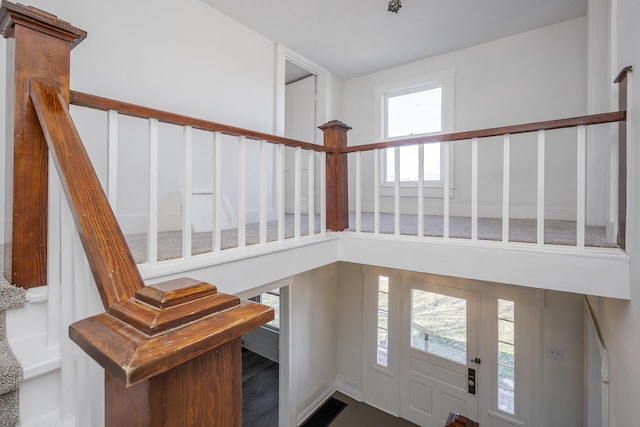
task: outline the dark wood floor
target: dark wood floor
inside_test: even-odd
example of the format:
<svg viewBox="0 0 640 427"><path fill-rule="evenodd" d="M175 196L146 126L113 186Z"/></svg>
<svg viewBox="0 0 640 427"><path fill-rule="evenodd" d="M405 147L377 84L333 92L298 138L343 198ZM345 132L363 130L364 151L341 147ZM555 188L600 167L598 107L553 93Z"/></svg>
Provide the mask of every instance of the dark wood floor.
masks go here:
<svg viewBox="0 0 640 427"><path fill-rule="evenodd" d="M242 420L243 427L274 427L278 426L279 387L279 365L272 361L243 348L242 357L243 368L242 373Z"/></svg>

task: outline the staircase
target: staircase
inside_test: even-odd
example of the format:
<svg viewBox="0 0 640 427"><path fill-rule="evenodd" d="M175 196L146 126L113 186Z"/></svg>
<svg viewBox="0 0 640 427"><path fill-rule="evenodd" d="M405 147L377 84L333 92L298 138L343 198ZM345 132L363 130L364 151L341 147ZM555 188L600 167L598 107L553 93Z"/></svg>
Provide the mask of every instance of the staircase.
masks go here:
<svg viewBox="0 0 640 427"><path fill-rule="evenodd" d="M6 311L23 307L26 300L26 292L24 289L12 286L4 279L4 249L0 244L0 427L14 427L19 425L19 410L18 401L19 387L23 379L23 371L21 366L9 346L6 335Z"/></svg>

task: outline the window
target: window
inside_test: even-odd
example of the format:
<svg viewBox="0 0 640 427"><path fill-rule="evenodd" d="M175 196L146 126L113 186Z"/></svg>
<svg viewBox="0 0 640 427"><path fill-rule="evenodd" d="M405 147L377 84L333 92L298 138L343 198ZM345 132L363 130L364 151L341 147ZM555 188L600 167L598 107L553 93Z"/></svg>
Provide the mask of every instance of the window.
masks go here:
<svg viewBox="0 0 640 427"><path fill-rule="evenodd" d="M280 298L280 289L274 289L274 290L264 293L253 298L251 300L274 308L275 314L273 320L265 324L264 326L275 330L279 330L279 322L280 314L279 310Z"/></svg>
<svg viewBox="0 0 640 427"><path fill-rule="evenodd" d="M416 289L411 289L411 347L458 363L466 365L467 355L467 301L464 299Z"/></svg>
<svg viewBox="0 0 640 427"><path fill-rule="evenodd" d="M513 415L515 414L515 303L512 301L498 299L498 344L497 387L497 406L499 410Z"/></svg>
<svg viewBox="0 0 640 427"><path fill-rule="evenodd" d="M385 140L403 139L408 137L435 134L453 131L453 102L454 70L449 70L382 85L375 88L375 96L379 97L376 106L376 119L380 125L379 136ZM440 193L434 189L443 185L444 159L444 151L440 143L423 144L424 172L423 178L425 187L435 187L431 194L436 198ZM419 180L419 146L415 145L399 147L399 173L398 180L402 187L415 188ZM395 163L396 151L394 147L383 151L381 162L381 184L386 187L394 183L396 178Z"/></svg>
<svg viewBox="0 0 640 427"><path fill-rule="evenodd" d="M388 368L389 330L389 278L384 276L379 276L378 279L377 306L377 341L376 360L377 364Z"/></svg>

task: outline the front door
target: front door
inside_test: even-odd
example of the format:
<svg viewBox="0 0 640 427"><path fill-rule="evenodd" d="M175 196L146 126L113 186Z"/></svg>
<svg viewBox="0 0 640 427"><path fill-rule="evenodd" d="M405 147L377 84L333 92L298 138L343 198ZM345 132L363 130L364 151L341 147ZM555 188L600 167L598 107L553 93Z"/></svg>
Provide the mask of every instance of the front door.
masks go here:
<svg viewBox="0 0 640 427"><path fill-rule="evenodd" d="M478 405L477 390L475 378L479 367L478 352L478 327L479 323L478 302L478 294L474 292L411 281L403 283L402 310L402 324L400 376L400 416L424 427L442 427L450 411L462 414L474 420L478 420Z"/></svg>

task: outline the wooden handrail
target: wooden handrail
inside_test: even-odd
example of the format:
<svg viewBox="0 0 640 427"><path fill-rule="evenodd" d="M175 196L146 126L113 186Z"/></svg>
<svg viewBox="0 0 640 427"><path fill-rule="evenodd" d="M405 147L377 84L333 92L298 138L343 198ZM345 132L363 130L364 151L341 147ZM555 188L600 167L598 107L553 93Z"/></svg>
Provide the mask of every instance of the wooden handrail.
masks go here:
<svg viewBox="0 0 640 427"><path fill-rule="evenodd" d="M123 425L178 425L192 427L203 425L241 426L241 336L274 318L274 309L264 305L241 300L234 296L218 293L214 285L190 279L181 279L145 286L70 115L64 97L53 82L35 77L29 81L29 93L50 152L57 170L106 312L69 325L69 337L105 369L105 423L108 427Z"/></svg>
<svg viewBox="0 0 640 427"><path fill-rule="evenodd" d="M340 152L345 153L349 153L361 151L367 151L392 147L431 143L460 141L475 138L484 138L497 136L501 136L507 134L516 134L532 132L540 130L553 130L574 127L582 125L592 125L625 121L626 119L626 111L619 111L615 112L581 116L570 118L516 125L461 132L423 136L354 146L349 146L341 149Z"/></svg>
<svg viewBox="0 0 640 427"><path fill-rule="evenodd" d="M63 97L54 84L42 79L31 79L29 88L29 92L49 149L61 179L62 186L70 204L76 226L95 279L104 307L108 307L133 296L136 290L144 286L143 281L124 237L72 120Z"/></svg>
<svg viewBox="0 0 640 427"><path fill-rule="evenodd" d="M129 103L71 90L70 104L105 111L114 110L121 114L133 117L146 119L153 118L161 122L181 126L190 126L197 129L213 132L220 132L227 135L236 136L242 136L256 140L263 140L267 142L316 151L332 152L332 149L324 146L274 135L195 118Z"/></svg>

